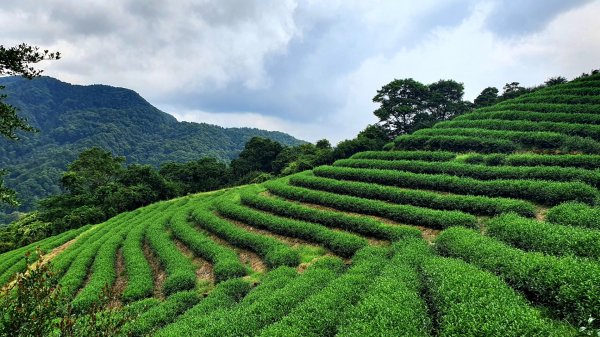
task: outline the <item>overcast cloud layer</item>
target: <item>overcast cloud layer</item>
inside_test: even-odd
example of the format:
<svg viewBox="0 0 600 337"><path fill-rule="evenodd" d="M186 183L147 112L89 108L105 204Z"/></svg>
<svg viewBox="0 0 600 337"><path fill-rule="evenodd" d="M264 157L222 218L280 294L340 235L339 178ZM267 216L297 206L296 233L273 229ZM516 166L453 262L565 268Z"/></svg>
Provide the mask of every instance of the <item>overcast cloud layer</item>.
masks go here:
<svg viewBox="0 0 600 337"><path fill-rule="evenodd" d="M334 142L353 137L369 123L374 123L372 98L380 87L395 78L412 77L424 83L445 79L454 79L465 84L467 98L471 100L486 86L502 87L506 82L518 81L525 85L539 84L551 76L561 75L571 78L600 66L600 1L572 0L490 0L384 1L252 0L176 1L140 0L22 0L5 3L0 7L0 40L5 47L25 42L61 52L63 60L42 64L46 74L71 83L84 84L98 83L132 88L151 103L181 120L212 123L227 126L246 126L283 131L309 141L326 138Z"/></svg>

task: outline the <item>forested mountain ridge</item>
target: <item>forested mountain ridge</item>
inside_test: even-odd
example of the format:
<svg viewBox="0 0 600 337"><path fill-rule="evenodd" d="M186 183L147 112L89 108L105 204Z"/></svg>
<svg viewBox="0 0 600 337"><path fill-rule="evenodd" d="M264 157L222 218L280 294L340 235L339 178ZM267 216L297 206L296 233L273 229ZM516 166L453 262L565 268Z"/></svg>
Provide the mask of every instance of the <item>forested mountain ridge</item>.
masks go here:
<svg viewBox="0 0 600 337"><path fill-rule="evenodd" d="M275 140L286 145L295 145L303 142L287 134L250 128L225 128L204 123L179 122L172 116L157 109L132 90L102 85L79 86L69 84L50 77L44 77L28 80L18 77L0 77L0 85L5 86L4 93L8 95L7 102L19 108L19 114L40 132L20 134L21 141L0 140L0 167L9 171L5 178L6 185L16 190L22 205L20 210L30 210L36 200L59 191L58 179L66 167L83 149L98 146L126 158L127 162L156 165L170 161L183 162L209 156L225 161L235 158L250 138L259 136Z"/></svg>

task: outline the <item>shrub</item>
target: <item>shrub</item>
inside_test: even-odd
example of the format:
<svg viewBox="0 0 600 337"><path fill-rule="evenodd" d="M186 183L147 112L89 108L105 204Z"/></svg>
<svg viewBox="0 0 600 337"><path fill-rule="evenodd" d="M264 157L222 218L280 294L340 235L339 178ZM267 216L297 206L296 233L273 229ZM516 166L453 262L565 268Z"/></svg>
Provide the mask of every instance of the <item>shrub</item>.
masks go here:
<svg viewBox="0 0 600 337"><path fill-rule="evenodd" d="M421 135L413 134L400 136L395 139L393 145L395 150L412 150L443 151L466 152L473 151L483 153L509 153L517 150L517 145L510 140L502 139L492 139L475 136L461 135Z"/></svg>
<svg viewBox="0 0 600 337"><path fill-rule="evenodd" d="M218 212L228 218L234 219L255 227L265 229L282 235L300 238L306 240L316 242L323 245L331 251L344 257L350 257L359 249L367 245L367 241L363 238L346 232L334 231L316 223L294 220L269 214L251 209L232 202L221 202L216 205Z"/></svg>
<svg viewBox="0 0 600 337"><path fill-rule="evenodd" d="M600 231L553 224L523 218L513 214L508 214L492 219L487 225L487 233L493 237L521 249L536 251L558 256L567 255L572 255L600 259Z"/></svg>
<svg viewBox="0 0 600 337"><path fill-rule="evenodd" d="M318 177L311 174L300 174L292 177L289 182L294 185L319 190L371 199L387 201L399 204L405 204L442 210L455 210L482 215L495 215L508 212L514 212L526 216L535 216L535 210L533 204L520 200L504 198L491 198L483 196L448 194L443 194L427 191L406 189L361 182L347 181Z"/></svg>
<svg viewBox="0 0 600 337"><path fill-rule="evenodd" d="M575 200L593 204L599 192L594 188L586 184L578 182L556 182L533 180L488 180L484 181L441 174L436 175L386 170L370 169L362 169L326 166L322 166L313 170L315 175L330 178L376 183L401 187L428 189L463 194L483 195L493 197L508 197L525 199L548 205L555 205L564 201Z"/></svg>
<svg viewBox="0 0 600 337"><path fill-rule="evenodd" d="M198 225L222 238L236 246L254 251L264 259L266 264L271 268L284 265L291 266L295 266L299 264L300 260L299 255L289 247L278 240L248 231L235 225L228 221L220 218L208 210L201 209L197 209L192 212L192 217Z"/></svg>
<svg viewBox="0 0 600 337"><path fill-rule="evenodd" d="M566 202L550 209L547 214L547 221L556 224L578 227L583 227L600 230L600 209L597 207L591 207L585 204L576 202Z"/></svg>
<svg viewBox="0 0 600 337"><path fill-rule="evenodd" d="M493 166L501 165L520 166L547 166L570 167L593 170L600 168L600 156L596 155L571 154L555 155L533 154L492 154L488 155L476 154L468 154L461 157L461 161L468 163L479 164L483 164Z"/></svg>
<svg viewBox="0 0 600 337"><path fill-rule="evenodd" d="M600 186L600 172L585 170L586 169L554 167L527 167L495 166L491 167L482 165L472 165L455 162L440 162L410 161L404 160L394 161L367 159L369 160L353 159L343 159L335 162L334 166L358 168L366 168L392 170L398 170L416 173L435 174L445 174L464 177L470 177L482 180L505 179L530 179L556 181L581 181L596 187Z"/></svg>
<svg viewBox="0 0 600 337"><path fill-rule="evenodd" d="M502 111L488 111L471 113L458 116L452 120L454 121L473 120L502 120L503 122L507 120L523 120L535 122L540 122L544 121L566 123L591 124L596 125L600 124L600 115L577 113L560 113L524 111L506 110Z"/></svg>
<svg viewBox="0 0 600 337"><path fill-rule="evenodd" d="M453 160L456 156L456 153L443 151L366 151L364 152L357 153L350 157L352 159L368 159L391 160L418 160L436 162L440 162Z"/></svg>
<svg viewBox="0 0 600 337"><path fill-rule="evenodd" d="M600 282L600 267L599 263L572 257L557 257L545 255L541 253L527 253L515 248L510 247L492 238L483 236L475 231L459 227L455 227L442 232L436 240L436 248L442 254L460 258L468 262L498 275L513 287L526 293L532 301L548 306L552 311L576 325L582 324L590 317L600 317L600 298L597 287Z"/></svg>
<svg viewBox="0 0 600 337"><path fill-rule="evenodd" d="M231 278L240 277L246 275L246 269L239 259L234 250L227 248L216 243L203 233L196 230L186 221L187 213L186 209L180 209L172 218L168 225L175 237L181 241L196 254L213 263L213 272L216 282L220 282ZM208 212L199 208L196 214Z"/></svg>
<svg viewBox="0 0 600 337"><path fill-rule="evenodd" d="M488 111L501 111L505 110L528 111L547 113L575 113L598 114L600 111L600 104L571 104L549 103L527 103L507 101L505 102L476 110L479 112Z"/></svg>
<svg viewBox="0 0 600 337"><path fill-rule="evenodd" d="M409 224L415 224L437 229L452 226L460 225L468 227L477 227L477 218L471 215L456 211L440 211L420 207L405 205L396 205L380 201L361 198L320 191L316 191L304 188L286 185L280 182L268 182L265 186L274 194L290 199L305 202L313 203L338 209L343 211L354 212L384 217L399 222Z"/></svg>
<svg viewBox="0 0 600 337"><path fill-rule="evenodd" d="M145 233L148 223L144 221L132 228L127 235L123 244L122 253L125 266L125 270L127 275L127 285L123 293L122 297L125 302L135 301L152 295L154 287L154 282L152 270L143 251L143 242ZM157 221L160 222L165 220L158 219L158 215L149 220L150 223Z"/></svg>
<svg viewBox="0 0 600 337"><path fill-rule="evenodd" d="M262 196L255 194L245 193L241 195L241 202L245 205L282 216L321 224L326 226L339 228L350 231L383 239L394 241L403 239L409 237L420 237L420 230L406 226L392 226L386 225L376 220L366 217L351 216L340 212L321 210L303 206L295 203L278 199Z"/></svg>

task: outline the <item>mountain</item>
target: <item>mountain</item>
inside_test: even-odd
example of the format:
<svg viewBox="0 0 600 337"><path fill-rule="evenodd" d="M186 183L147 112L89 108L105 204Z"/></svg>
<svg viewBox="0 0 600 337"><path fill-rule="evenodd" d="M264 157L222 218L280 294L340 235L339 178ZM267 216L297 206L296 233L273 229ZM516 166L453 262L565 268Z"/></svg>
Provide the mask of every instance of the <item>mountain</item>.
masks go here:
<svg viewBox="0 0 600 337"><path fill-rule="evenodd" d="M75 159L78 153L87 147L98 146L126 158L129 163L151 164L156 166L169 161L182 162L194 160L206 156L215 157L223 161L228 161L236 157L250 138L259 136L271 139L286 145L296 145L303 142L287 134L250 128L225 128L204 123L179 122L172 116L154 107L133 90L103 85L82 86L69 84L50 77L44 77L28 80L18 77L0 78L0 85L5 86L4 93L8 95L7 102L19 108L19 114L40 131L33 134L22 134L19 141L0 140L0 167L8 169L9 173L5 178L6 185L16 190L23 204L18 210L30 210L38 199L59 192L58 180L68 163Z"/></svg>

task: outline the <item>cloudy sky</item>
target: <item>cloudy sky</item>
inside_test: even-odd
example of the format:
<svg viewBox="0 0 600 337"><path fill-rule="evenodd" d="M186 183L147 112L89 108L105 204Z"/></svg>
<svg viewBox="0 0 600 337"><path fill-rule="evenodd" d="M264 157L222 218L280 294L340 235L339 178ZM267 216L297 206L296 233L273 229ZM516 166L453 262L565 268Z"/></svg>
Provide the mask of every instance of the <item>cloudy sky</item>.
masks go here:
<svg viewBox="0 0 600 337"><path fill-rule="evenodd" d="M63 60L41 64L47 75L76 84L105 84L130 88L138 92L152 104L182 120L212 123L227 126L246 126L283 131L309 141L326 138L334 142L353 137L368 124L377 121L371 113L376 107L371 101L377 89L395 78L413 78L426 84L445 78L465 83L466 98L472 100L486 86L502 87L506 82L517 81L524 85L536 85L550 77L560 75L571 78L600 66L600 1L574 0L410 0L177 0L19 0L3 2L0 8L0 40L5 47L23 42L62 52Z"/></svg>

